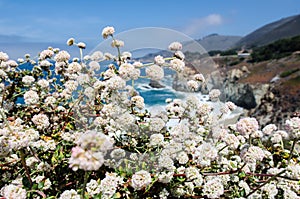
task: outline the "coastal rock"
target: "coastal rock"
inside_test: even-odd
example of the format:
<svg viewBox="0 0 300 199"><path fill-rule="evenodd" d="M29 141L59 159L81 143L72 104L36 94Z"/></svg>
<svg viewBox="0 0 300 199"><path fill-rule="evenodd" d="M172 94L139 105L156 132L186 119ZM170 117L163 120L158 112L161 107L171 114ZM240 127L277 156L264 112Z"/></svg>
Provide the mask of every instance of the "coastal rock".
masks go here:
<svg viewBox="0 0 300 199"><path fill-rule="evenodd" d="M154 80L150 80L149 86L151 86L153 88L163 88L166 86L162 85L159 81Z"/></svg>
<svg viewBox="0 0 300 199"><path fill-rule="evenodd" d="M248 84L234 84L228 83L230 84L226 84L223 90L225 96L225 100L227 101L231 101L237 105L246 109L251 109L256 107L257 105L256 100L252 87Z"/></svg>

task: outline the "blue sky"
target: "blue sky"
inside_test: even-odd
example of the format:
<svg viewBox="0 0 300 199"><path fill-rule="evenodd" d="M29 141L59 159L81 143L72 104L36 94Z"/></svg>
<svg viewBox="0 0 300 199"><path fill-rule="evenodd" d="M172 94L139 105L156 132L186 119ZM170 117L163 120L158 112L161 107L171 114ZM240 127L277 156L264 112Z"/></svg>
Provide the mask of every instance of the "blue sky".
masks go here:
<svg viewBox="0 0 300 199"><path fill-rule="evenodd" d="M242 0L187 0L183 1L179 0L130 0L126 1L118 0L111 1L89 0L26 0L0 0L0 35L9 35L20 36L19 40L37 42L65 42L68 38L73 37L80 41L84 41L89 44L96 44L103 40L101 37L102 28L108 25L114 26L117 32L121 32L135 28L146 27L160 27L173 29L181 32L193 38L200 38L212 33L217 33L225 35L238 35L243 36L266 24L279 19L293 15L300 14L300 4L299 0L250 0L246 1Z"/></svg>

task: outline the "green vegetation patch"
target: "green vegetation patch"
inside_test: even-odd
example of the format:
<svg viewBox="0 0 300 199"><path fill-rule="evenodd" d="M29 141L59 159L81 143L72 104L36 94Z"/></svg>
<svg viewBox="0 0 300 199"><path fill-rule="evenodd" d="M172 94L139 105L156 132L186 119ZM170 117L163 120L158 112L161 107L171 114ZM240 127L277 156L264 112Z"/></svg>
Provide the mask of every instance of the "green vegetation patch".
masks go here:
<svg viewBox="0 0 300 199"><path fill-rule="evenodd" d="M299 68L296 68L296 69L285 71L280 74L280 77L283 78L287 77L296 72L300 70Z"/></svg>

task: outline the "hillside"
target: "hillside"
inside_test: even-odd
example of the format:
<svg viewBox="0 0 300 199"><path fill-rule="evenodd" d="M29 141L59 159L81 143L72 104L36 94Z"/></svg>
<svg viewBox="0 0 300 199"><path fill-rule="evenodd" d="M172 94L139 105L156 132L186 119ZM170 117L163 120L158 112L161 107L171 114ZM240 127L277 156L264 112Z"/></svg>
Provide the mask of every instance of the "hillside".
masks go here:
<svg viewBox="0 0 300 199"><path fill-rule="evenodd" d="M242 37L238 36L232 36L224 35L212 34L200 39L196 40L208 53L208 51L219 50L226 50L233 47ZM186 47L184 48L188 49L188 43L183 45Z"/></svg>
<svg viewBox="0 0 300 199"><path fill-rule="evenodd" d="M237 42L235 46L238 47L244 47L249 48L256 46L260 46L265 45L280 39L291 37L295 36L300 35L300 15L297 15L285 18L284 18L274 22L267 24L247 35Z"/></svg>

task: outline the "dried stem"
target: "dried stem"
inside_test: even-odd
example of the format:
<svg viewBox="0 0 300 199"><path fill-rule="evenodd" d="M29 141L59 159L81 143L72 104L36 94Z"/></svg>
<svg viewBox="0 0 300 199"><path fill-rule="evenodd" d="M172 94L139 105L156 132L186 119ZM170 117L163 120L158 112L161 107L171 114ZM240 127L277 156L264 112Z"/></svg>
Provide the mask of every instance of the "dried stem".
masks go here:
<svg viewBox="0 0 300 199"><path fill-rule="evenodd" d="M266 181L261 185L256 188L247 195L246 198L247 198L261 188L270 182L276 179L276 177L277 177L284 173L285 172L287 171L285 170L284 170L280 172L275 175L274 175Z"/></svg>
<svg viewBox="0 0 300 199"><path fill-rule="evenodd" d="M26 156L24 152L24 149L20 149L20 154L22 166L24 167L26 177L28 178L30 185L31 187L32 185L32 180L30 176L30 172L28 167L27 167L25 158Z"/></svg>

